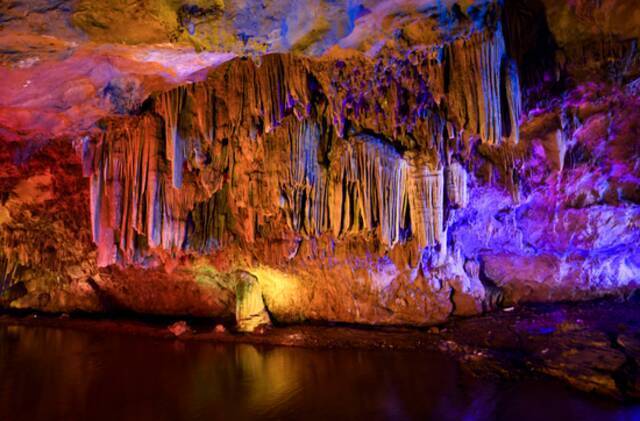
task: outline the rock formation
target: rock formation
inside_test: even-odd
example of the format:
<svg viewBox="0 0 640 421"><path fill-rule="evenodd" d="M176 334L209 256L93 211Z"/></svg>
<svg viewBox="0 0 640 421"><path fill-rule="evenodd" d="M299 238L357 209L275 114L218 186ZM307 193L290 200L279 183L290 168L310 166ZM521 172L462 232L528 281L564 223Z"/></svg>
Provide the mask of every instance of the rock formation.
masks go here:
<svg viewBox="0 0 640 421"><path fill-rule="evenodd" d="M237 325L237 329L242 332L253 332L260 327L266 326L270 324L270 320L262 295L260 285L255 277L245 272L240 272L237 277L236 292L236 306L235 313Z"/></svg>
<svg viewBox="0 0 640 421"><path fill-rule="evenodd" d="M186 5L149 14L161 30L120 33L131 46L107 47L93 55L83 46L66 58L55 56L22 70L38 84L46 67L70 69L85 88L44 97L21 78L16 62L4 70L9 81L25 83L24 92L13 85L1 89L17 99L0 101L1 178L0 225L0 288L10 306L53 311L127 309L139 312L219 317L268 314L256 300L247 310L242 299L259 295L276 321L316 320L376 324L428 324L442 322L452 315L474 315L504 303L585 299L631 290L640 282L639 134L640 76L636 28L612 25L634 6L627 0L599 2L591 13L587 2L482 1L316 2L312 9L322 11L308 27L294 22L281 1L273 1L255 16L235 3ZM114 40L107 13L94 2L83 0L67 22L102 43ZM196 71L204 66L189 54L144 43L169 40L195 44L211 68L187 74L175 62ZM0 10L13 32L30 22L13 13L17 6ZM106 57L117 57L93 73L72 64L89 60L102 64ZM249 33L261 13L279 16L260 23L271 35ZM584 25L585 14L607 26L599 33ZM257 279L240 288L234 273L239 270ZM230 35L247 18L243 40ZM5 292L21 281L20 294ZM615 14L601 22L600 9ZM578 29L573 36L564 35L566 26ZM268 22L280 21L277 34ZM336 16L335 27L322 20ZM158 69L175 69L169 77ZM151 69L140 63L157 60ZM97 18L103 24L86 27Z"/></svg>

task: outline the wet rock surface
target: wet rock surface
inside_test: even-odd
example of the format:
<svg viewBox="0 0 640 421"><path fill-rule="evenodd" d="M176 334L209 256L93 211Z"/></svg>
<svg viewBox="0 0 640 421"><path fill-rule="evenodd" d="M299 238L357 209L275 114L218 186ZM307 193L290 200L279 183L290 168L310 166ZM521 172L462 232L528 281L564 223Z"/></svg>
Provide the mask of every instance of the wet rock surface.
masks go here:
<svg viewBox="0 0 640 421"><path fill-rule="evenodd" d="M528 372L542 373L562 380L574 387L587 392L593 392L619 399L637 399L639 373L637 364L638 354L637 342L640 337L640 304L636 302L604 300L580 304L544 305L528 306L509 312L502 312L478 318L456 321L440 334L443 339L442 348L459 356L469 362L470 369L489 374L495 369L507 376L526 376Z"/></svg>
<svg viewBox="0 0 640 421"><path fill-rule="evenodd" d="M229 343L243 343L322 348L406 350L443 352L457 359L468 372L476 376L508 380L518 380L542 377L551 377L581 391L620 401L639 402L640 398L638 361L640 357L640 302L632 300L605 299L593 302L534 305L523 306L478 317L456 319L437 327L418 329L398 326L379 328L343 325L280 325L251 334L235 330L233 321L228 320L221 324L202 319L175 322L168 332L165 321L151 319L136 321L132 319L109 320L78 315L63 318L9 315L0 315L0 323L45 326L150 336L188 341L205 341Z"/></svg>
<svg viewBox="0 0 640 421"><path fill-rule="evenodd" d="M179 321L170 325L167 329L170 332L177 337L179 337L189 332L190 330L189 326L188 326L187 322L183 321Z"/></svg>

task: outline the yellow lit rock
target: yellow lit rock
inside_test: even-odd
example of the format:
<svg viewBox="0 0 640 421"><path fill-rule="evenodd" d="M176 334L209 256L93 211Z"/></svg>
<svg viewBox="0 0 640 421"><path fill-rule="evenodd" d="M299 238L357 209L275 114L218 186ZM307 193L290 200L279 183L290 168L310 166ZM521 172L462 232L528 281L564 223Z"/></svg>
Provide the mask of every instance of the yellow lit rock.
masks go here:
<svg viewBox="0 0 640 421"><path fill-rule="evenodd" d="M238 331L245 332L254 332L258 327L270 324L270 319L263 299L260 285L255 276L243 271L237 271L236 297L236 319Z"/></svg>
<svg viewBox="0 0 640 421"><path fill-rule="evenodd" d="M258 279L264 300L270 312L277 320L297 321L301 321L305 319L305 306L309 306L309 300L301 281L294 276L264 265L256 268L251 269L251 273Z"/></svg>

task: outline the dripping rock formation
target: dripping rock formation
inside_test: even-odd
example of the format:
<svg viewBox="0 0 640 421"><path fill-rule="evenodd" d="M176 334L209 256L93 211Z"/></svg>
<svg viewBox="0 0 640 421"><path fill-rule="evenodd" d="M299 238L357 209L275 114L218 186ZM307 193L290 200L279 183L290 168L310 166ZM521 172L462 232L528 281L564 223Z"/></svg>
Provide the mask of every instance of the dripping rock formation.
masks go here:
<svg viewBox="0 0 640 421"><path fill-rule="evenodd" d="M53 6L24 14L28 1L0 7L3 83L0 114L0 306L51 311L132 311L140 313L223 318L235 316L244 330L274 322L322 321L373 324L429 325L442 322L454 315L469 316L522 302L581 300L628 293L640 286L640 60L637 45L640 14L632 1L496 1L314 2L306 12L274 0L259 11L227 1L150 11L140 7L123 16L101 3L85 0L72 7ZM151 22L143 31L114 29L117 18ZM34 31L39 21L55 14L61 18ZM38 47L26 52L17 47L26 38Z"/></svg>

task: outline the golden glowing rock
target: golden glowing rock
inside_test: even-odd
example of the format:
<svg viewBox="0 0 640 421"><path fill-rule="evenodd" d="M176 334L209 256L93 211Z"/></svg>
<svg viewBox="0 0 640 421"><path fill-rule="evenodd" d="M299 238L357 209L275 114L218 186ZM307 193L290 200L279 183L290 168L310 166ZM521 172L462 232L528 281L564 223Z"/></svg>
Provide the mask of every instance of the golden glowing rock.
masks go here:
<svg viewBox="0 0 640 421"><path fill-rule="evenodd" d="M238 332L254 332L258 327L270 324L270 319L262 295L261 287L256 277L246 272L237 271L236 300L236 319Z"/></svg>

